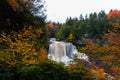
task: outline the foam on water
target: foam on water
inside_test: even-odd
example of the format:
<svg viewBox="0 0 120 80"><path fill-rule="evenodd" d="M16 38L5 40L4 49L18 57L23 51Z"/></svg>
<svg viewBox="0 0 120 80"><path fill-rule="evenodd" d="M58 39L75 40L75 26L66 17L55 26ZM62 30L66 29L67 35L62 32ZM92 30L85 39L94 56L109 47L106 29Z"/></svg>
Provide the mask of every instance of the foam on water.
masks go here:
<svg viewBox="0 0 120 80"><path fill-rule="evenodd" d="M77 58L86 60L87 62L88 60L88 56L83 53L79 53L76 47L76 45L75 47L72 43L66 42L58 41L57 42L55 38L51 38L50 40L51 44L49 45L49 49L48 58L55 61L60 62L62 62L66 64L71 63L69 62L74 61L73 58L74 60L74 55L77 55Z"/></svg>

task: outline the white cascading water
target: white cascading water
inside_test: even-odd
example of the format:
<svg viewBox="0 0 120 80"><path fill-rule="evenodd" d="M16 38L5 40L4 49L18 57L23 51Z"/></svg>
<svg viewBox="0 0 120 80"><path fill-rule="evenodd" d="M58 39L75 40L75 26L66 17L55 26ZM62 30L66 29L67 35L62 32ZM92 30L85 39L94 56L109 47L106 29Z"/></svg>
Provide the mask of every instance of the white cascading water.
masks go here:
<svg viewBox="0 0 120 80"><path fill-rule="evenodd" d="M87 61L88 61L88 56L82 53L79 53L75 46L71 43L66 42L56 41L56 39L55 38L51 38L50 40L51 44L49 45L49 49L48 58L55 61L59 62L63 62L63 63L67 64L72 61L73 61L74 57L74 55L77 55L79 59L83 59Z"/></svg>
<svg viewBox="0 0 120 80"><path fill-rule="evenodd" d="M71 43L66 42L56 41L56 39L55 38L51 38L50 41L51 45L50 43L49 48L48 58L54 61L61 62L62 62L67 65L69 65L70 62L75 60L72 59L74 59L74 55L77 55L77 58L80 59L84 60L90 63L91 63L89 60L88 56L84 53L82 53L78 52L78 51L75 46ZM114 77L109 74L105 73L102 74L106 75L109 79L110 78L114 79Z"/></svg>

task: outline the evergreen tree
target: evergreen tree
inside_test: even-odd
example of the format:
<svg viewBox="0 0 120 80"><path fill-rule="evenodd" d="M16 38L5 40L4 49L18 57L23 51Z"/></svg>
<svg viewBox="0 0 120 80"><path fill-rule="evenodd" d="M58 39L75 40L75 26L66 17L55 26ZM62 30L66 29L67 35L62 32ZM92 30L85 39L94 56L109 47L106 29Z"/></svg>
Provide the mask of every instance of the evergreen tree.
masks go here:
<svg viewBox="0 0 120 80"><path fill-rule="evenodd" d="M39 15L39 19L38 19L34 17L33 17L31 9L33 9L36 7L31 5L33 5L33 4L35 5L31 0L1 0L0 3L0 11L1 9L0 16L0 24L1 22L0 29L1 27L0 31L4 31L8 33L12 30L18 31L24 27L26 25L35 25L38 20L43 22L41 22L42 24L44 21L43 17L41 18ZM44 13L42 13L43 9L42 11L43 6L39 7L39 12L40 10L42 14ZM40 4L38 5L42 5L44 4ZM42 16L44 15L40 15Z"/></svg>

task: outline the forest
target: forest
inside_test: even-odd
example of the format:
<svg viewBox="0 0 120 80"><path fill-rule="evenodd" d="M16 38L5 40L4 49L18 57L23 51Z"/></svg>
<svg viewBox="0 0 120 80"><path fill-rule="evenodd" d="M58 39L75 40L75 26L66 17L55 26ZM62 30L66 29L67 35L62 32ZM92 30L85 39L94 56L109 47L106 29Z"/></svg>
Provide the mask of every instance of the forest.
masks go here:
<svg viewBox="0 0 120 80"><path fill-rule="evenodd" d="M120 25L120 11L115 9L115 10L110 9L112 10L107 14L103 9L99 13L93 12L84 16L80 14L79 18L75 17L73 18L69 17L67 18L65 23L59 23L49 21L48 23L46 20L46 16L47 18L45 7L44 8L45 3L44 0L0 0L0 11L1 9L0 16L0 80L120 80ZM60 40L61 40L73 43L77 48L80 52L86 53L89 57L92 64L90 65L85 61L75 58L76 63L74 64L70 64L69 66L65 66L65 64L56 62L51 60L47 57L48 53L49 43L49 39L54 37Z"/></svg>

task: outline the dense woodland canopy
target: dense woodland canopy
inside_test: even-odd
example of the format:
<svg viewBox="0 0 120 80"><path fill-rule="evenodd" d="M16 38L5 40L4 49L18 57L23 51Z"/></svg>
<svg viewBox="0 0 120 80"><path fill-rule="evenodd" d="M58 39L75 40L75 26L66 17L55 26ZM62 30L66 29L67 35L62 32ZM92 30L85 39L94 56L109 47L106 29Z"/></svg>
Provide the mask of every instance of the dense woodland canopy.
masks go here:
<svg viewBox="0 0 120 80"><path fill-rule="evenodd" d="M34 25L34 27L38 27L39 24L39 26L44 25L44 20L45 16L46 15L40 12L44 12L44 9L43 4L37 5L38 6L34 5L34 2L36 1L27 0L23 1L25 0L1 0L0 3L0 11L1 9L0 16L0 20L1 26L0 24L1 30L2 32L3 30L8 32L12 30L17 30L15 31L22 29L26 24L26 26L29 25ZM38 14L38 13L42 15L41 16L33 17L33 15ZM38 0L37 3L41 3L40 1ZM37 10L37 14L36 12Z"/></svg>
<svg viewBox="0 0 120 80"><path fill-rule="evenodd" d="M103 69L103 71L108 73L115 77L116 79L114 80L119 80L120 78L119 73L120 67L119 63L120 59L119 60L120 54L119 56L120 50L119 44L120 38L119 33L120 23L120 19L119 14L120 16L120 11L116 10L111 10L108 15L107 13L106 15L105 11L100 11L98 14L95 12L85 16L85 17L81 15L80 16L79 18L71 18L71 17L66 19L66 22L62 24L58 23L54 23L51 25L49 25L49 30L48 28L49 33L49 37L55 37L61 40L68 41L73 43L76 45L77 45L78 50L85 53L90 57L90 61L96 66L100 68L98 71L98 74L100 69Z"/></svg>
<svg viewBox="0 0 120 80"><path fill-rule="evenodd" d="M116 10L111 10L109 14L106 14L105 11L100 11L98 14L95 12L88 15L84 16L81 14L79 18L70 18L72 17L67 18L65 23L55 23L47 22L45 21L46 17L44 5L45 4L44 0L0 0L0 55L0 80L111 80L112 77L108 78L107 76L103 74L105 72L113 76L113 80L119 80L120 78L120 64L119 66L120 61L119 56L120 58L120 19L119 14L120 16L120 11ZM92 61L92 65L90 65L86 62L82 60L75 59L76 63L77 64L71 64L70 66L66 66L62 63L58 63L50 60L49 61L47 57L48 51L48 40L52 37L56 37L57 39L66 41L74 43L77 47L80 52L86 53L90 58L91 63Z"/></svg>
<svg viewBox="0 0 120 80"><path fill-rule="evenodd" d="M67 19L65 24L62 25L60 29L57 33L57 37L61 39L64 39L65 40L67 36L67 40L69 40L69 36L71 33L74 37L75 38L71 41L77 42L77 40L80 40L84 38L85 37L97 38L101 38L106 32L107 34L108 29L109 29L112 27L108 24L107 15L104 11L100 11L98 14L95 12L88 15L88 17L86 14L85 19L81 14L79 18L74 18L72 19L71 17ZM67 29L68 31L65 30Z"/></svg>

